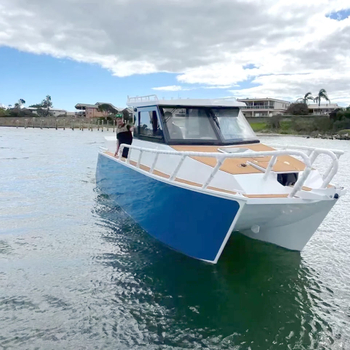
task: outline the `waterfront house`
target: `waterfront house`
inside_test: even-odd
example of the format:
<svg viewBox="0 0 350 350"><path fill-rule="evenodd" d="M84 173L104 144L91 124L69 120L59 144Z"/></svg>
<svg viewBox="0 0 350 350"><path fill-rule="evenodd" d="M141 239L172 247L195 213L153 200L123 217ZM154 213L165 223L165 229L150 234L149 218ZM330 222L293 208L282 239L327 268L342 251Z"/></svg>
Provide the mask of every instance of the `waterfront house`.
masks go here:
<svg viewBox="0 0 350 350"><path fill-rule="evenodd" d="M246 107L242 107L242 111L245 117L270 117L279 114L283 114L287 109L291 103L288 101L265 97L267 98L253 98L237 99L237 101L246 103Z"/></svg>

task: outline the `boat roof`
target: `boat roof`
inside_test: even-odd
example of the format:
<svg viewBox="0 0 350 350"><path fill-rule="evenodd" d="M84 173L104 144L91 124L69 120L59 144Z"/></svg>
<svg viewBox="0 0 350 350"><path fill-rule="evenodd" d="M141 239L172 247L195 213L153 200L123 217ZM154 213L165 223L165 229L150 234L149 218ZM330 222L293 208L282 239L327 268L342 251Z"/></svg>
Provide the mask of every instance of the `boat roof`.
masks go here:
<svg viewBox="0 0 350 350"><path fill-rule="evenodd" d="M129 97L128 95L127 105L134 108L139 107L156 106L154 105L163 106L177 106L186 107L184 106L192 107L196 106L197 107L246 107L246 103L237 101L235 98L208 99L169 99L171 100L160 99L155 95L146 95L148 96L143 96Z"/></svg>

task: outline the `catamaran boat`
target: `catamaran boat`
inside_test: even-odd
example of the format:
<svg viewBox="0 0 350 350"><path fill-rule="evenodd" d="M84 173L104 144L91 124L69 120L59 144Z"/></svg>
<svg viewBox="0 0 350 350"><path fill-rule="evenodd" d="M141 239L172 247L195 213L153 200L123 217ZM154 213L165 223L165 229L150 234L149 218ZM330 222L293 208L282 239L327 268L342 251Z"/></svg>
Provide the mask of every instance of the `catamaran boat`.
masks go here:
<svg viewBox="0 0 350 350"><path fill-rule="evenodd" d="M330 184L338 169L338 159L344 152L304 147L278 149L261 143L240 110L246 105L233 99L194 99L160 100L154 95L141 97L128 98L128 106L132 109L135 122L133 145L121 144L116 157L116 137L106 137L106 147L99 151L96 176L98 187L114 198L121 207L148 233L171 248L191 257L212 263L217 263L233 231L237 231L251 238L274 244L292 250L301 251L339 198L346 192L344 188ZM321 155L330 161L326 171L320 172L315 165L315 160ZM127 159L122 156L124 147L129 149Z"/></svg>

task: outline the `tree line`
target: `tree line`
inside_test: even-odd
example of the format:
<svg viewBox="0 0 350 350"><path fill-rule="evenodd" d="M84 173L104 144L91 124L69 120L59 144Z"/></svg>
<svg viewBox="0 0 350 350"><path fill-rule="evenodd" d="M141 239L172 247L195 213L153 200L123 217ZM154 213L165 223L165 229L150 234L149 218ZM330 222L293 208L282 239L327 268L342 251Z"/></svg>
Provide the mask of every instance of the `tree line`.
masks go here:
<svg viewBox="0 0 350 350"><path fill-rule="evenodd" d="M341 131L350 131L350 105L346 108L337 108L326 115L320 115L317 119L303 118L302 117L310 114L308 106L308 102L311 101L318 103L319 108L322 99L331 102L325 89L320 89L320 90L315 98L311 92L307 92L304 96L298 99L288 107L284 114L285 115L291 115L295 116L289 123L291 123L287 126L297 132L331 132L335 133ZM288 123L283 121L284 115L276 115L271 117L268 124L272 129L276 130L281 128L282 123Z"/></svg>
<svg viewBox="0 0 350 350"><path fill-rule="evenodd" d="M33 114L32 110L24 107L26 103L25 99L20 98L13 106L9 104L8 108L0 108L0 116L21 117L29 117ZM50 95L47 95L40 103L28 106L31 108L35 108L37 114L41 117L47 117L51 115L50 109L54 108L53 107L52 99Z"/></svg>

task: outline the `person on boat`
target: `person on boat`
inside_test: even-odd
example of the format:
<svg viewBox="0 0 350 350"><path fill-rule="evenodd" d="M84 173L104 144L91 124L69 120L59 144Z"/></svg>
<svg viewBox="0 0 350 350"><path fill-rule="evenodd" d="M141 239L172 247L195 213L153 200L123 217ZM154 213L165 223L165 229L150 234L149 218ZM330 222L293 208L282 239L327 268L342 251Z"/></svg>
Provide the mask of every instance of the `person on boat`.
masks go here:
<svg viewBox="0 0 350 350"><path fill-rule="evenodd" d="M160 128L160 124L159 126L157 115L155 111L154 110L151 116L150 121L150 122L152 125L152 136L161 137L163 136L163 133L161 129Z"/></svg>
<svg viewBox="0 0 350 350"><path fill-rule="evenodd" d="M132 143L133 138L132 131L132 127L123 120L123 118L122 114L117 114L116 117L117 122L116 133L117 140L116 151L114 155L115 156L117 156L119 149L120 145L123 144L127 144L131 145ZM126 146L123 150L122 157L127 158L128 156L129 150Z"/></svg>

